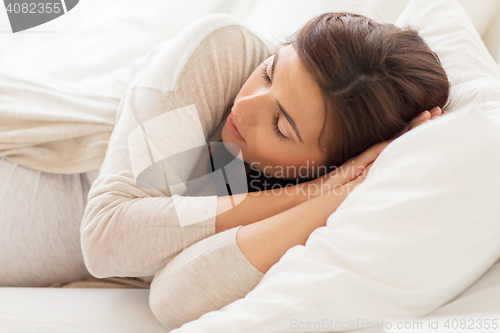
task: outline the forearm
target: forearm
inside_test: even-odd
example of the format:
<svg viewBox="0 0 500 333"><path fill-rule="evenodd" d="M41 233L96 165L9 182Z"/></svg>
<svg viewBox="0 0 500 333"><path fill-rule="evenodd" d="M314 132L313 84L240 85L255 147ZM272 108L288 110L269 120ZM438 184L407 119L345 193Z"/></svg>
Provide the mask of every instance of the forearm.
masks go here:
<svg viewBox="0 0 500 333"><path fill-rule="evenodd" d="M199 198L175 195L179 189L168 184L176 180L173 167L169 166L166 159L180 152L186 152L203 144L222 120L225 112L236 96L243 82L270 52L264 43L230 16L216 15L205 17L194 23L173 38L155 47L133 65L134 78L121 98L114 127L100 171L100 177L92 186L82 223L82 247L86 264L96 276L144 276L153 274L166 265L177 254L185 248L215 233L216 196L208 196ZM181 166L183 170L190 170L193 166L192 159L186 159Z"/></svg>
<svg viewBox="0 0 500 333"><path fill-rule="evenodd" d="M88 269L97 278L114 277L131 277L152 275L162 268L180 252L187 247L212 235L215 219L216 197L184 197L180 196L166 197L151 197L140 188L134 187L133 180L127 179L125 172L123 177L107 175L96 180L89 194L90 199L85 211L81 225L81 243L83 256Z"/></svg>
<svg viewBox="0 0 500 333"><path fill-rule="evenodd" d="M312 197L309 192L310 189L308 183L303 184L257 192L243 193L230 196L217 197L216 233L241 225L246 225L260 221L283 212L303 203Z"/></svg>
<svg viewBox="0 0 500 333"><path fill-rule="evenodd" d="M332 191L327 194L321 195L311 199L297 206L279 214L266 219L240 228L236 237L237 243L241 251L250 263L264 274L285 254L287 250L296 245L304 245L310 234L317 228L326 225L326 220L337 208L347 196L346 188L341 187L342 191Z"/></svg>
<svg viewBox="0 0 500 333"><path fill-rule="evenodd" d="M155 275L151 285L149 302L153 313L157 319L170 329L178 327L187 322L195 319L208 312L217 310L243 297L254 288L264 275L248 262L239 249L236 243L236 234L240 226L209 237L196 243L182 251L169 263Z"/></svg>
<svg viewBox="0 0 500 333"><path fill-rule="evenodd" d="M345 177L339 176L334 172L319 177L313 180L292 186L257 192L244 193L231 196L217 197L216 233L241 225L246 225L260 221L283 212L301 204L312 198L319 196L345 184L347 181Z"/></svg>
<svg viewBox="0 0 500 333"><path fill-rule="evenodd" d="M340 198L325 195L318 198L312 199L282 213L249 225L229 229L195 243L181 252L161 270L156 274L152 283L149 302L152 310L157 319L170 329L178 327L187 322L193 320L210 311L216 310L244 296L253 289L263 276L263 272L267 271L291 246L304 243L310 233L317 227L325 224L326 218L341 202ZM283 199L281 208L294 201L284 196L275 195L273 199L277 202ZM258 195L253 194L253 200L248 201L254 203L268 199L261 191ZM312 220L310 216L312 209L317 211ZM277 242L276 246L271 246L272 242ZM235 207L228 211L236 211ZM252 198L250 193L247 198Z"/></svg>

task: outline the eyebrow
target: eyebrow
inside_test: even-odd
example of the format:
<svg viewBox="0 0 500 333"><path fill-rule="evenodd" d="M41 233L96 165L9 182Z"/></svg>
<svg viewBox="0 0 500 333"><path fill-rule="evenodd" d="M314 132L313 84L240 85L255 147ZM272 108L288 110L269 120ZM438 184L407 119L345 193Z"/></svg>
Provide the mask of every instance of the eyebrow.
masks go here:
<svg viewBox="0 0 500 333"><path fill-rule="evenodd" d="M290 124L292 128L295 132L301 143L304 144L304 143L300 135L297 127L295 122L291 116L284 109L278 101L276 100L278 107L285 117ZM273 66L271 72L271 79L274 79L274 73L277 63L280 49L278 49L275 53L274 57Z"/></svg>

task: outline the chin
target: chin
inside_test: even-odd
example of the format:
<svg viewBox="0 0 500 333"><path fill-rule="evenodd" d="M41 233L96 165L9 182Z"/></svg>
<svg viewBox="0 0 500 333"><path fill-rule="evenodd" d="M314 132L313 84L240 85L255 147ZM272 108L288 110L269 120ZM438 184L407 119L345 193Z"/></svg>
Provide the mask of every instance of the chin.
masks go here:
<svg viewBox="0 0 500 333"><path fill-rule="evenodd" d="M225 124L224 126L221 133L221 138L224 145L226 149L227 150L234 156L238 158L239 152L241 151L241 147L238 143L239 140L235 139L229 131L229 130ZM243 151L242 154L243 156Z"/></svg>

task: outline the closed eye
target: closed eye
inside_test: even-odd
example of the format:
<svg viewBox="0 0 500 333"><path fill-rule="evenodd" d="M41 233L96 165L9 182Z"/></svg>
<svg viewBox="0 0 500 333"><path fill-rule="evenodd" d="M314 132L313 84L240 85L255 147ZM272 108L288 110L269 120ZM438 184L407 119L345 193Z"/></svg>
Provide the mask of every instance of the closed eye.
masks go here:
<svg viewBox="0 0 500 333"><path fill-rule="evenodd" d="M275 135L282 141L288 140L288 139L280 130L278 125L279 117L279 113L278 113L274 116L273 121L273 126Z"/></svg>
<svg viewBox="0 0 500 333"><path fill-rule="evenodd" d="M272 83L271 79L268 75L267 72L268 64L266 64L262 67L261 71L261 75L264 79L266 82L271 83Z"/></svg>

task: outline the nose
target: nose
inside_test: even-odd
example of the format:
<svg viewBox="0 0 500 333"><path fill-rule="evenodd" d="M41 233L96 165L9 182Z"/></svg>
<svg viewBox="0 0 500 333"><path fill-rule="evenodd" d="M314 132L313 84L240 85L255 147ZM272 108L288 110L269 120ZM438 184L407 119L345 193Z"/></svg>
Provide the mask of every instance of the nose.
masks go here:
<svg viewBox="0 0 500 333"><path fill-rule="evenodd" d="M257 125L260 118L262 118L262 114L266 112L266 106L269 102L268 97L265 93L261 94L254 94L242 97L235 101L234 104L233 112L235 112L248 123L253 126Z"/></svg>

